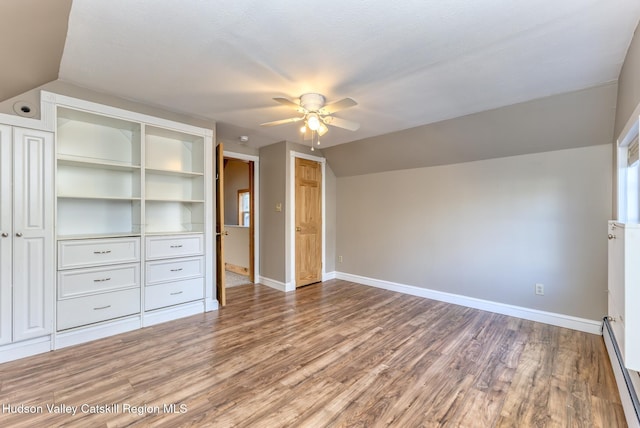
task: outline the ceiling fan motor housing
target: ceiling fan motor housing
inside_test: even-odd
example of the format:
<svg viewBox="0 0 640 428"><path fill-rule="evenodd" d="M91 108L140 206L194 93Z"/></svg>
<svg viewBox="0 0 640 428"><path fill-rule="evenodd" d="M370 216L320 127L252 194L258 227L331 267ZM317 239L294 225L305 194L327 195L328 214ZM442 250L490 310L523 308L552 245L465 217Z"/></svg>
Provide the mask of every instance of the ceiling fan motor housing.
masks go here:
<svg viewBox="0 0 640 428"><path fill-rule="evenodd" d="M316 112L320 109L325 105L325 98L323 95L315 93L309 93L303 94L300 98L300 105L306 110L310 112Z"/></svg>

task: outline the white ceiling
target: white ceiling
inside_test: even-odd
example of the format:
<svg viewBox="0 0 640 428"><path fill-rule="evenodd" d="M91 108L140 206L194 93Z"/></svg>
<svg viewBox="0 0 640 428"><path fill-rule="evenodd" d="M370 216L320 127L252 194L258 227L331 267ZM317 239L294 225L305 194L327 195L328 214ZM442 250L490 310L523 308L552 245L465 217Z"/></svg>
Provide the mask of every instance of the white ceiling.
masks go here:
<svg viewBox="0 0 640 428"><path fill-rule="evenodd" d="M295 98L306 92L322 92L329 102L350 96L360 104L335 115L362 123L357 133L333 128L321 140L325 147L560 93L576 90L616 80L640 15L640 0L400 0L327 0L311 2L288 0L253 1L245 0L109 0L75 0L72 7L65 47L58 78L92 89L102 91L172 110L218 121L218 138L236 142L241 134L250 136L250 146L257 147L283 140L300 141L299 125L293 124L270 128L259 127L259 123L291 117L295 112L273 101L273 97Z"/></svg>

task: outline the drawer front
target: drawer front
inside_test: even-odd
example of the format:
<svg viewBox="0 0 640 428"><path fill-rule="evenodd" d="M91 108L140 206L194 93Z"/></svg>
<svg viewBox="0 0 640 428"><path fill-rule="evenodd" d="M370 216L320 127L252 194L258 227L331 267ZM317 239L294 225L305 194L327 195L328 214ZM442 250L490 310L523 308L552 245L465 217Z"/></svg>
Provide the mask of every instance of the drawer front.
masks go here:
<svg viewBox="0 0 640 428"><path fill-rule="evenodd" d="M91 266L134 262L140 260L140 238L115 238L113 239L98 239L78 240L60 241L58 244L58 269L66 269Z"/></svg>
<svg viewBox="0 0 640 428"><path fill-rule="evenodd" d="M62 300L57 302L57 329L62 330L135 314L140 313L140 289L132 289Z"/></svg>
<svg viewBox="0 0 640 428"><path fill-rule="evenodd" d="M145 287L145 310L151 310L178 304L203 299L204 297L204 278L196 278L187 280L166 283Z"/></svg>
<svg viewBox="0 0 640 428"><path fill-rule="evenodd" d="M202 233L195 235L165 236L155 236L146 238L146 259L155 259L181 257L199 255L204 254L204 241Z"/></svg>
<svg viewBox="0 0 640 428"><path fill-rule="evenodd" d="M80 269L60 271L58 274L58 298L63 298L76 297L81 295L127 288L135 287L140 285L140 264L129 264L127 265L118 265L95 268Z"/></svg>
<svg viewBox="0 0 640 428"><path fill-rule="evenodd" d="M182 279L200 277L204 276L204 257L199 257L195 258L148 262L146 262L146 280L147 284L154 284Z"/></svg>

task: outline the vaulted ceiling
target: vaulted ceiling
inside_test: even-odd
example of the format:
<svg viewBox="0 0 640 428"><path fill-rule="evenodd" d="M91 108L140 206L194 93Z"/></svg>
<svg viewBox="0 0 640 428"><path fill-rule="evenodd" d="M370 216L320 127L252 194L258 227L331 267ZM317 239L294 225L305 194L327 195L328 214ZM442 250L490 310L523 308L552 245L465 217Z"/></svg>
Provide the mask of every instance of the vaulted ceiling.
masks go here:
<svg viewBox="0 0 640 428"><path fill-rule="evenodd" d="M58 77L67 82L185 114L218 121L218 138L236 141L240 135L247 135L253 148L283 140L300 141L299 126L292 124L269 128L260 127L260 123L291 117L295 112L271 100L275 97L296 98L306 92L320 92L332 101L351 96L359 105L335 115L362 124L357 132L332 128L321 142L326 147L535 99L595 86L616 80L640 15L640 0L538 0L515 2L511 0L387 1L325 0L321 2L233 0L208 1L194 0L85 0L73 2L68 20L68 30L61 60L57 49L16 43L4 50L19 59L37 57L47 50L48 58L37 58L51 69L59 68ZM12 10L6 5L19 4L32 12L35 22L15 31L15 41L27 36L41 24L57 25L57 35L66 23L63 6L55 13L48 11L53 3L64 6L70 1L28 0L2 0L1 11L5 19ZM26 74L1 75L3 85L10 87ZM14 89L0 92L1 100L18 93ZM31 87L43 83L34 80Z"/></svg>

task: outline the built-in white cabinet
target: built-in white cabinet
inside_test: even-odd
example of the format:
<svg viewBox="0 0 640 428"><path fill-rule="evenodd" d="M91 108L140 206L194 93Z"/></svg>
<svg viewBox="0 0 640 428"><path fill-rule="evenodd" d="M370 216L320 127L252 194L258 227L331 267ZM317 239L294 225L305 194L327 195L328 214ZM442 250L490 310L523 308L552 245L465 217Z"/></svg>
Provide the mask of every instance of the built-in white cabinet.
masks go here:
<svg viewBox="0 0 640 428"><path fill-rule="evenodd" d="M9 126L0 125L0 336L0 345L8 344L49 335L53 330L54 262L54 207L53 171L54 141L52 133Z"/></svg>
<svg viewBox="0 0 640 428"><path fill-rule="evenodd" d="M58 245L57 312L57 330L60 331L133 315L139 315L141 306L140 285L140 237L122 237L120 238L72 240L59 240Z"/></svg>
<svg viewBox="0 0 640 428"><path fill-rule="evenodd" d="M67 98L59 97L63 102L57 104L56 133L57 273L56 326L62 339L87 331L96 331L119 322L137 321L140 327L211 308L213 284L212 258L212 131ZM78 343L74 339L63 343Z"/></svg>
<svg viewBox="0 0 640 428"><path fill-rule="evenodd" d="M640 311L638 306L640 302L640 224L627 224L610 221L608 227L608 313L615 336L623 356L625 367L640 372L640 339L637 333L640 329Z"/></svg>

